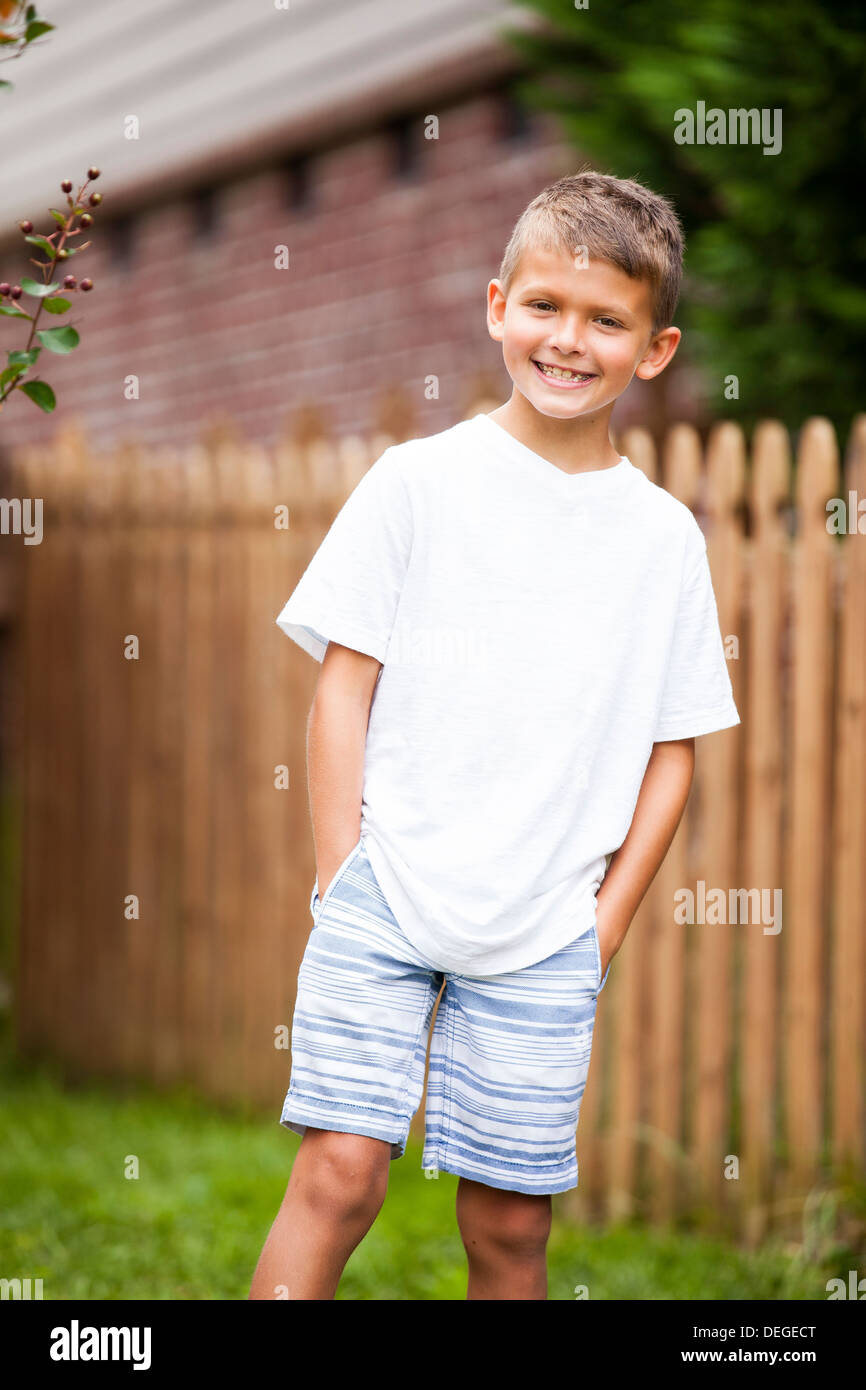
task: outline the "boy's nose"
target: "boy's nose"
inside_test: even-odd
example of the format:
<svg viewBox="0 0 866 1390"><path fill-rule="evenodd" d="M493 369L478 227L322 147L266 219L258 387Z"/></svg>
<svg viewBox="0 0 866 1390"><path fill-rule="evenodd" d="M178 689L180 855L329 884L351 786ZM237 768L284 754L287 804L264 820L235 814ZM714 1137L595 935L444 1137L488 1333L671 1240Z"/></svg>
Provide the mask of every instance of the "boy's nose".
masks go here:
<svg viewBox="0 0 866 1390"><path fill-rule="evenodd" d="M585 350L582 330L576 328L572 329L562 328L559 333L552 338L549 345L552 353L557 357L565 359L571 357L583 357Z"/></svg>

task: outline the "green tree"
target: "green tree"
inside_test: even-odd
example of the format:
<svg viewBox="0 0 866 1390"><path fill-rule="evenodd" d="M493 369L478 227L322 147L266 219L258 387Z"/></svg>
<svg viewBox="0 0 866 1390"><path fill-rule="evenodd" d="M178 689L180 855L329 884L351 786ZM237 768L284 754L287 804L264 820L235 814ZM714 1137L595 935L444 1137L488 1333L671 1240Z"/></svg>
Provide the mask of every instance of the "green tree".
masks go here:
<svg viewBox="0 0 866 1390"><path fill-rule="evenodd" d="M544 20L537 32L509 31L506 35L528 62L515 91L528 106L556 113L566 138L601 171L636 179L673 199L686 233L685 281L676 321L686 334L679 352L702 365L708 410L750 426L763 417L777 417L794 429L811 413L829 415L844 438L854 414L865 407L863 345L866 326L866 239L860 202L866 125L866 8L848 0L702 0L669 0L663 5L640 0L591 0L584 10L569 0L525 0ZM706 110L781 109L781 149L774 155L751 143L677 143L678 111L696 111L702 101ZM725 377L738 378L739 399L725 399Z"/></svg>

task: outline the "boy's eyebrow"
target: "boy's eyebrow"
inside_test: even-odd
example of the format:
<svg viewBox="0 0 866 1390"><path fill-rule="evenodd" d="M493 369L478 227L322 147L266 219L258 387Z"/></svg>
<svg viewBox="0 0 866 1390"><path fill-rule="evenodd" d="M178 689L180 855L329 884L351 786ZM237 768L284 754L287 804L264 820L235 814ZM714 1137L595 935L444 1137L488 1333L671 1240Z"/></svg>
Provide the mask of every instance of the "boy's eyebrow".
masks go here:
<svg viewBox="0 0 866 1390"><path fill-rule="evenodd" d="M599 303L594 306L596 311L609 312L625 317L633 317L634 311L612 303L603 304ZM525 294L553 299L559 297L556 292L545 286L529 285L521 292Z"/></svg>

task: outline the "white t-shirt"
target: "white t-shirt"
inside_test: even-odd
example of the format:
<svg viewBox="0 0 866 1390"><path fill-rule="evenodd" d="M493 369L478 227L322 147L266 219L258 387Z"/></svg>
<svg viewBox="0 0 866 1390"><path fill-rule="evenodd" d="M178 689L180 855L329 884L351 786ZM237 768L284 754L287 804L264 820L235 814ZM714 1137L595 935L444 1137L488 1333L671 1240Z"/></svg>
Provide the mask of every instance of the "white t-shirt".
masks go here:
<svg viewBox="0 0 866 1390"><path fill-rule="evenodd" d="M486 976L535 964L594 926L596 895L611 856L627 836L653 743L709 733L738 724L703 535L691 511L623 457L614 467L571 475L524 445L483 413L436 434L389 447L350 494L276 621L283 631L320 662L330 639L383 662L373 697L365 753L360 838L399 927L433 967L447 972Z"/></svg>

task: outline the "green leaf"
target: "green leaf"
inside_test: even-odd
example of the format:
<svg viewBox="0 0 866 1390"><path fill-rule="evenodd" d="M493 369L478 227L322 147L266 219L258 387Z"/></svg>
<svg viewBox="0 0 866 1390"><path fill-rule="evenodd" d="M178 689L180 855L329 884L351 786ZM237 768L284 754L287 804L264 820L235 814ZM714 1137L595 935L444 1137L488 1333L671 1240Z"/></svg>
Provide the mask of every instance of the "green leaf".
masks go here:
<svg viewBox="0 0 866 1390"><path fill-rule="evenodd" d="M25 43L29 43L43 34L54 29L55 25L42 21L35 20L28 23L24 36Z"/></svg>
<svg viewBox="0 0 866 1390"><path fill-rule="evenodd" d="M28 350L14 350L7 353L9 365L15 365L20 364L24 366L32 365L38 358L41 348L32 348Z"/></svg>
<svg viewBox="0 0 866 1390"><path fill-rule="evenodd" d="M53 314L59 314L63 313L71 307L71 301L60 297L51 297L44 300L43 306L46 311Z"/></svg>
<svg viewBox="0 0 866 1390"><path fill-rule="evenodd" d="M0 305L0 313L10 317L16 317L30 320L32 316L12 305Z"/></svg>
<svg viewBox="0 0 866 1390"><path fill-rule="evenodd" d="M63 213L56 209L52 208L49 210L51 214L60 225L65 225L66 219Z"/></svg>
<svg viewBox="0 0 866 1390"><path fill-rule="evenodd" d="M31 296L40 297L45 297L51 294L55 291L60 288L60 282L52 283L47 283L37 282L31 278L24 276L21 281L22 289Z"/></svg>
<svg viewBox="0 0 866 1390"><path fill-rule="evenodd" d="M56 403L55 395L51 387L46 382L38 380L22 383L16 388L23 392L47 414L55 409Z"/></svg>
<svg viewBox="0 0 866 1390"><path fill-rule="evenodd" d="M4 369L0 375L0 390L5 387L7 383L27 369L22 365L14 365Z"/></svg>
<svg viewBox="0 0 866 1390"><path fill-rule="evenodd" d="M38 330L36 335L45 347L55 353L64 355L72 351L79 344L80 336L75 328L69 325L52 329Z"/></svg>
<svg viewBox="0 0 866 1390"><path fill-rule="evenodd" d="M37 234L35 235L29 234L25 236L25 241L39 247L53 258L56 254L54 245L44 236Z"/></svg>
<svg viewBox="0 0 866 1390"><path fill-rule="evenodd" d="M12 82L5 80L0 80L0 88L3 88L11 90L14 88L14 84Z"/></svg>

